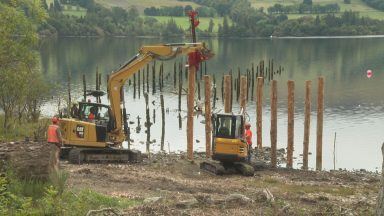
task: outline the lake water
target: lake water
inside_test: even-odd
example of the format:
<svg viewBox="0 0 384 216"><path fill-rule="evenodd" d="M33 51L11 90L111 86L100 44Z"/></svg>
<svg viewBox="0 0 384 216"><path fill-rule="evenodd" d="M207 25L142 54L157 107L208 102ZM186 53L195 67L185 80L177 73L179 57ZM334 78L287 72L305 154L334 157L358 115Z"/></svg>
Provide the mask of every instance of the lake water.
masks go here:
<svg viewBox="0 0 384 216"><path fill-rule="evenodd" d="M278 148L285 148L287 141L287 79L295 80L295 146L294 155L296 163L295 167L300 167L303 139L305 80L312 80L312 105L310 147L309 166L315 168L317 76L325 76L325 104L323 142L323 168L333 169L334 136L337 132L335 155L336 153L336 168L377 170L382 160L380 147L384 140L384 38L363 38L273 39L208 39L204 40L216 55L207 64L208 74L215 74L217 81L218 109L222 109L221 92L221 77L231 69L236 71L239 66L243 73L253 63L257 64L261 60L274 59L275 67L280 64L285 68L281 76L277 77L278 83ZM66 98L66 83L68 70L72 72L72 86L74 98L81 99L82 93L82 75L86 74L89 88L94 88L96 67L103 75L102 89L106 89L105 80L106 75L133 56L141 45L184 41L181 39L173 39L166 41L161 39L125 38L60 38L42 40L40 51L42 70L45 76L57 86L54 99L47 101L43 108L44 115L49 116L53 115L57 109L58 97ZM165 151L186 151L186 96L182 96L182 106L183 128L179 130L177 114L177 95L173 93L173 64L175 60L164 62L165 74L171 73L169 79L164 80L165 107L171 110L165 117L166 124L165 135ZM143 124L145 117L145 106L144 97L133 99L133 87L127 85L125 97L126 105L131 121L137 121L135 117L140 116ZM151 151L158 151L160 147L161 127L161 118L159 94L159 89L156 94L149 93L149 100L155 102L150 104L152 121L152 110L156 109L156 122L151 128L151 140L156 139L156 143L151 146ZM270 85L265 85L265 100L263 114L263 146L270 146L269 129L270 131L269 91ZM204 124L200 123L203 117L197 116L194 126L195 151L205 151L205 141ZM146 134L143 128L139 134L134 132L137 123L130 125L134 142L133 147L145 151ZM256 110L254 101L250 100L247 107L254 134L252 142L256 143L255 118ZM373 72L373 77L368 79L365 72L370 68ZM238 112L238 104L234 100L234 112ZM182 56L175 61L183 61ZM187 86L186 79L183 87Z"/></svg>

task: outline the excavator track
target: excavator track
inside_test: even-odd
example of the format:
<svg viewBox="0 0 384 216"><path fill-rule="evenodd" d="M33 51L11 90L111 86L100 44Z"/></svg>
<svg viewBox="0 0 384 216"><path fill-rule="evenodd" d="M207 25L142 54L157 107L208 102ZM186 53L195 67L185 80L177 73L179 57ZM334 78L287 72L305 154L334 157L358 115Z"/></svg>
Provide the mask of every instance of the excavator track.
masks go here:
<svg viewBox="0 0 384 216"><path fill-rule="evenodd" d="M200 163L200 169L209 173L217 175L232 174L237 174L239 173L244 176L253 176L254 174L254 167L249 164L242 162L227 163L223 164L219 162L211 161L205 161Z"/></svg>
<svg viewBox="0 0 384 216"><path fill-rule="evenodd" d="M205 161L200 163L200 169L209 173L211 173L217 175L221 175L225 174L225 170L224 166L220 163L212 161Z"/></svg>
<svg viewBox="0 0 384 216"><path fill-rule="evenodd" d="M244 176L253 176L254 174L254 167L247 163L241 162L235 162L233 165L236 170Z"/></svg>
<svg viewBox="0 0 384 216"><path fill-rule="evenodd" d="M107 148L74 148L70 150L68 157L69 163L75 164L90 163L136 163L142 161L141 153L138 151L125 149Z"/></svg>

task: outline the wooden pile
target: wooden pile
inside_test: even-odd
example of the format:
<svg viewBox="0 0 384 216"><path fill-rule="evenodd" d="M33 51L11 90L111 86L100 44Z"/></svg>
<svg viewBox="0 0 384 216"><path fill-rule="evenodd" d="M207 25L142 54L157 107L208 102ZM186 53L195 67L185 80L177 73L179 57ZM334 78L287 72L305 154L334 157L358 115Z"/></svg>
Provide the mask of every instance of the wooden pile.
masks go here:
<svg viewBox="0 0 384 216"><path fill-rule="evenodd" d="M19 177L23 179L34 180L48 180L51 173L54 171L58 170L59 158L59 149L54 145L44 142L26 142L22 141L20 142L16 142L0 143L0 171L4 171L6 165Z"/></svg>

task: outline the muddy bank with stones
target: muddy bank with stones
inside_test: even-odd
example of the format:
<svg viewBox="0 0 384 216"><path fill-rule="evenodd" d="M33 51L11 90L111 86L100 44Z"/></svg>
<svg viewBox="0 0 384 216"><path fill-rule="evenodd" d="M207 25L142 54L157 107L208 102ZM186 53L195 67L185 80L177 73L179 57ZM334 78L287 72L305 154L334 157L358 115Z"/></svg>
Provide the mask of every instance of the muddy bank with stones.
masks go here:
<svg viewBox="0 0 384 216"><path fill-rule="evenodd" d="M72 190L89 188L108 195L138 200L141 204L135 207L120 210L126 215L253 215L257 214L270 215L373 215L380 183L380 174L362 171L324 171L320 172L295 170L282 168L270 169L267 162L251 177L245 177L238 175L232 175L216 176L203 172L199 168L199 162L203 160L203 154L194 153L196 160L192 162L185 160L184 154L157 154L145 159L144 163L138 164L94 164L72 165L61 161L61 167L69 173L68 183Z"/></svg>

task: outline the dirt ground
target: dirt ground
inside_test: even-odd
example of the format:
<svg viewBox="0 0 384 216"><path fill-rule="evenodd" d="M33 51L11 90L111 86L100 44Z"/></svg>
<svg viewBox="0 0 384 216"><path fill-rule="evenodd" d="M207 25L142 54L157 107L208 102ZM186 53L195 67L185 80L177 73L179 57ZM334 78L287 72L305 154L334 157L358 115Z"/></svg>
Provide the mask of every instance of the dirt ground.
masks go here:
<svg viewBox="0 0 384 216"><path fill-rule="evenodd" d="M185 160L182 155L170 155L146 160L139 164L93 164L73 165L63 161L60 166L69 173L68 185L73 190L88 188L112 196L139 200L141 204L134 207L120 210L127 215L373 215L380 182L380 174L362 171L356 172L338 171L324 172L306 171L282 169L269 169L255 172L255 176L249 177L234 175L214 176L199 169L199 159L193 162Z"/></svg>

